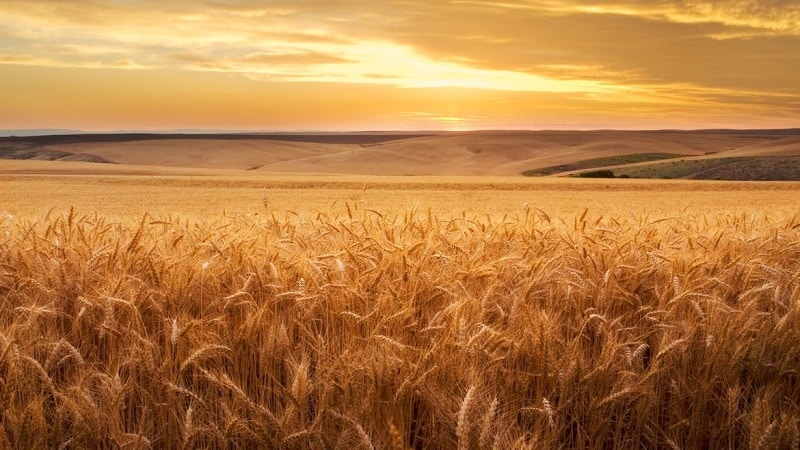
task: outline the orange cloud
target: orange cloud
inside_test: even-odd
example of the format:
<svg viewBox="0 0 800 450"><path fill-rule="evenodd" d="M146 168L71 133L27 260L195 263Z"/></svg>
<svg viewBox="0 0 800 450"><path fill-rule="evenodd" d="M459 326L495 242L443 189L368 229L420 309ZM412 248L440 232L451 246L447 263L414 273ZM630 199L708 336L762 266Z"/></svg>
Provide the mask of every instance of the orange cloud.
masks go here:
<svg viewBox="0 0 800 450"><path fill-rule="evenodd" d="M800 70L800 6L790 1L721 0L713 1L658 0L643 2L636 0L456 0L448 2L409 0L368 3L352 0L317 2L276 1L222 0L161 2L153 0L6 0L0 4L0 93L6 100L25 92L16 104L5 100L0 106L0 117L20 123L26 100L40 105L39 117L48 117L46 126L61 126L58 120L68 121L70 107L57 84L43 75L55 69L84 100L101 95L105 100L92 102L123 109L132 101L145 117L147 108L128 93L140 90L142 98L174 97L163 123L228 124L224 127L264 128L364 124L399 127L445 124L479 127L500 124L533 126L560 123L596 124L614 120L622 126L649 126L661 117L664 125L688 127L702 123L781 126L800 118L800 90L795 79ZM253 95L283 111L306 110L289 121L263 112L244 96L229 94L245 85L269 97ZM309 114L305 94L311 85L325 107L317 114ZM206 79L194 94L170 95L169 89ZM105 111L99 117L118 117L118 128L133 120L128 114ZM39 74L50 81L36 85L24 78ZM120 92L103 91L98 85L119 86ZM208 117L185 120L205 108ZM406 111L425 112L429 115L408 117ZM147 87L133 78L160 84ZM90 124L91 107L83 114ZM341 110L353 115L342 121ZM131 78L130 71L146 72Z"/></svg>

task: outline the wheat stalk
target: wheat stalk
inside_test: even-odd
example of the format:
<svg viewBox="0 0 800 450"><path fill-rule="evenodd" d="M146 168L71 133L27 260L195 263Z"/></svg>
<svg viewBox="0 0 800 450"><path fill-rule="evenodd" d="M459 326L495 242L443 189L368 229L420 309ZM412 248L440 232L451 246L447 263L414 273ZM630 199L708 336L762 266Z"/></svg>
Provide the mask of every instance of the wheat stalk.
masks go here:
<svg viewBox="0 0 800 450"><path fill-rule="evenodd" d="M475 386L471 386L464 397L458 412L456 433L458 440L458 450L469 449L469 435L471 427L470 418L470 412L475 392Z"/></svg>

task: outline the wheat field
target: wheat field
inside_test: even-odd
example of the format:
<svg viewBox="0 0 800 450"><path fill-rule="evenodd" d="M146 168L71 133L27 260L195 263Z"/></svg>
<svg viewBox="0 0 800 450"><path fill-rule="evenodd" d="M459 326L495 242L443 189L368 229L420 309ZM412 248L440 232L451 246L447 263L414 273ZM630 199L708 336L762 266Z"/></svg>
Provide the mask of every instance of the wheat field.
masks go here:
<svg viewBox="0 0 800 450"><path fill-rule="evenodd" d="M145 214L132 221L72 210L54 211L37 219L0 216L0 435L1 448L391 448L395 449L552 448L798 448L800 413L800 214L690 214L668 217L582 213L563 220L528 205L511 215L454 214L449 218L428 209L391 213L344 202L308 218L290 214L228 214L197 218Z"/></svg>

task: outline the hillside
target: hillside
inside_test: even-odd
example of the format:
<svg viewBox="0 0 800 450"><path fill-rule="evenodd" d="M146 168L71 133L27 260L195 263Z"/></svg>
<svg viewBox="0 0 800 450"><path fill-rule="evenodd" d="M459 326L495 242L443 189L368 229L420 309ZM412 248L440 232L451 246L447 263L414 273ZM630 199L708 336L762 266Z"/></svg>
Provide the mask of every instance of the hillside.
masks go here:
<svg viewBox="0 0 800 450"><path fill-rule="evenodd" d="M0 158L12 159L103 162L129 166L148 166L199 169L224 169L281 173L388 175L467 175L517 176L524 173L537 176L566 174L571 171L611 167L632 176L673 177L660 169L677 162L743 157L735 179L747 178L748 170L740 167L756 158L759 178L782 179L770 176L770 168L788 160L762 160L774 157L800 157L800 130L603 131L483 131L452 133L312 133L197 135L122 134L118 135L76 135L0 138ZM695 177L690 165L688 172L682 170L679 177ZM716 178L729 176L725 171L710 173ZM698 171L709 170L708 163L697 164ZM661 167L655 170L639 170L640 167Z"/></svg>

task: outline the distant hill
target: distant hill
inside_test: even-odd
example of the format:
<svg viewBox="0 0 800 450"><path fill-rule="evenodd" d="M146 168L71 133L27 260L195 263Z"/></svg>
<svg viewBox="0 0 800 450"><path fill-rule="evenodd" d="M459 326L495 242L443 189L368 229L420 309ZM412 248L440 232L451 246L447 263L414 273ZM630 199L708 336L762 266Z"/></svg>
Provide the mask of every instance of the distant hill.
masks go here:
<svg viewBox="0 0 800 450"><path fill-rule="evenodd" d="M83 131L66 129L13 129L9 130L0 130L0 137L22 137L46 135L57 135L80 134L84 133Z"/></svg>
<svg viewBox="0 0 800 450"><path fill-rule="evenodd" d="M316 173L398 175L459 175L554 176L574 174L593 169L610 169L617 175L664 178L698 178L707 177L727 179L773 179L771 173L776 172L774 179L796 179L793 170L776 170L794 165L794 158L800 158L800 129L760 130L546 131L409 132L317 133L256 133L188 134L178 133L70 134L10 137L0 138L0 158L97 161L120 165L245 170L279 173ZM724 158L738 158L735 173L720 168L733 161Z"/></svg>

